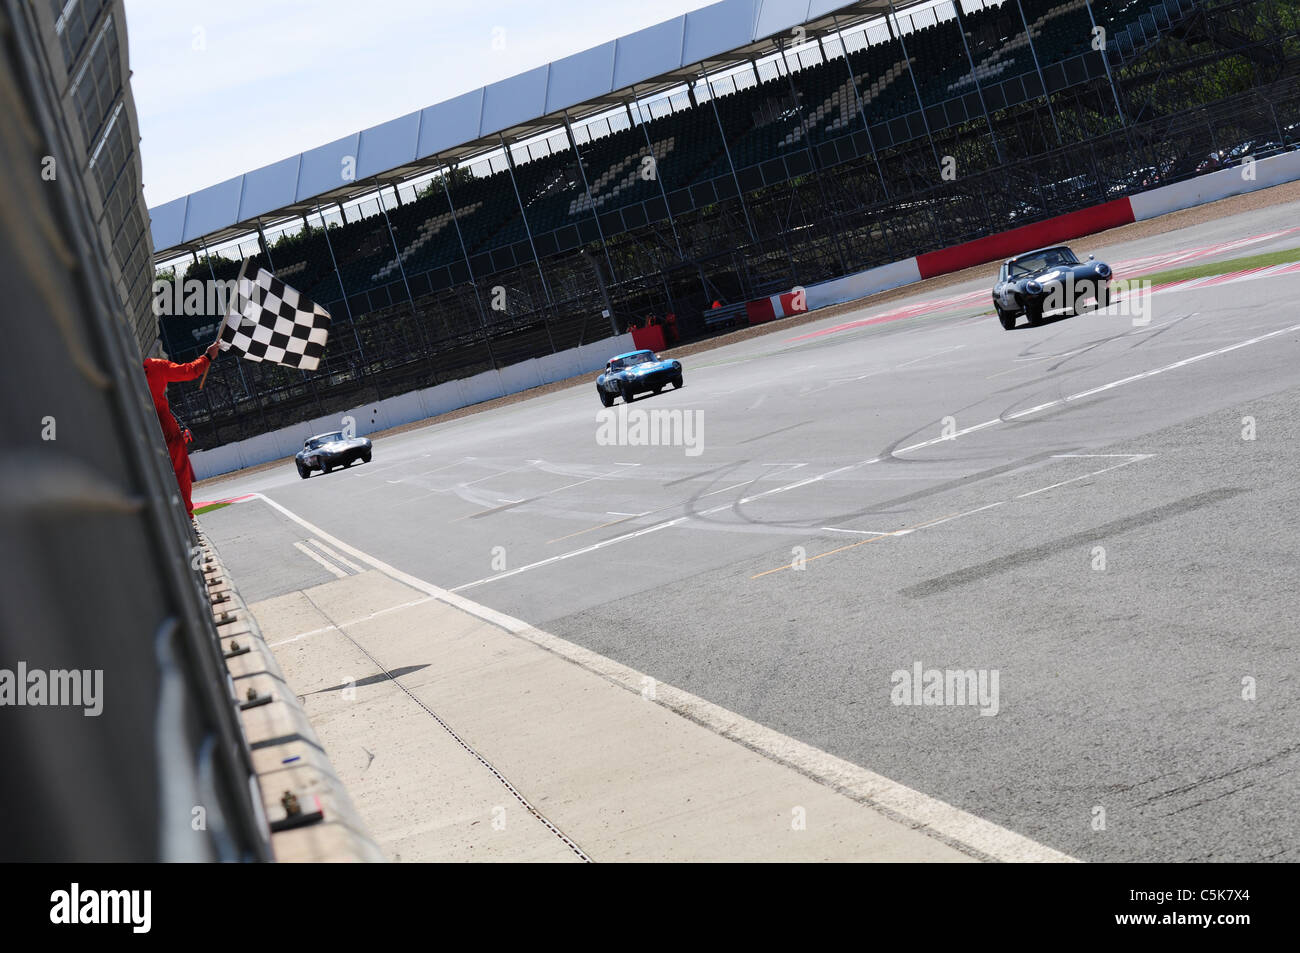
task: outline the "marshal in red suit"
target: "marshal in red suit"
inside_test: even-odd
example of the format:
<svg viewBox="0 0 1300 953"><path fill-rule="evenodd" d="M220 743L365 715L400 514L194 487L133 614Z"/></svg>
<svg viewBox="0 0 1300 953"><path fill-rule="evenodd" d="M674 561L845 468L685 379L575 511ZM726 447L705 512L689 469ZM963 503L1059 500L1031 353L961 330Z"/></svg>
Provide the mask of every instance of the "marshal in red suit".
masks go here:
<svg viewBox="0 0 1300 953"><path fill-rule="evenodd" d="M193 380L201 377L219 352L219 344L214 343L205 353L190 363L180 364L161 359L145 359L144 366L148 386L165 440L181 494L188 515L193 516L191 493L194 474L180 426L170 409L166 394L166 388L169 383Z"/></svg>

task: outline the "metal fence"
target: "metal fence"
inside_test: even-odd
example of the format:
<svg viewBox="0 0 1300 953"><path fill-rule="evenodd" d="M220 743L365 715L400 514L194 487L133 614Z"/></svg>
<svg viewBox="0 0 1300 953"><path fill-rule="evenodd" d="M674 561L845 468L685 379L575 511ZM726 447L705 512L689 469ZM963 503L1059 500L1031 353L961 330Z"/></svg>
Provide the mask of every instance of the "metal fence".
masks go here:
<svg viewBox="0 0 1300 953"><path fill-rule="evenodd" d="M13 352L0 381L4 450L0 455L0 663L26 704L0 706L0 761L6 775L0 800L0 858L7 860L240 860L268 858L265 821L250 786L251 770L208 607L193 565L192 538L144 379L133 328L92 212L97 204L78 170L75 119L60 107L61 72L47 59L49 35L28 2L0 3L0 98L7 104L0 143L0 283L7 297L1 322ZM86 5L94 23L122 14L121 4ZM63 174L43 179L41 155L53 156Z"/></svg>

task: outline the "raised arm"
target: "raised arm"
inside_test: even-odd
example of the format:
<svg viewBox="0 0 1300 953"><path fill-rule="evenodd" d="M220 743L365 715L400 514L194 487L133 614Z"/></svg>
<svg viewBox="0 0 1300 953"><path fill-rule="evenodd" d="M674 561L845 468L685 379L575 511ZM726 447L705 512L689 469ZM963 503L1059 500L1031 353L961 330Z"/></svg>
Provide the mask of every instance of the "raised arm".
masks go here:
<svg viewBox="0 0 1300 953"><path fill-rule="evenodd" d="M189 381L200 377L209 366L219 348L218 344L214 343L206 352L191 362L180 364L160 359L150 359L145 362L147 367L164 381L169 382Z"/></svg>

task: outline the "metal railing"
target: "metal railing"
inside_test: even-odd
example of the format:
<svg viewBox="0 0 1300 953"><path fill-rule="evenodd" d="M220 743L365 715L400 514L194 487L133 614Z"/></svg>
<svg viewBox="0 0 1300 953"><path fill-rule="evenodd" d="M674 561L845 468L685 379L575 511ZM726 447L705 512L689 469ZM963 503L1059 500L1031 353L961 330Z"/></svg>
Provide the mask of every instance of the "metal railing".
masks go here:
<svg viewBox="0 0 1300 953"><path fill-rule="evenodd" d="M270 858L265 821L250 789L251 767L195 564L195 545L145 383L139 353L91 213L92 207L45 46L30 2L0 2L0 99L17 106L0 125L0 210L0 282L7 298L2 320L15 353L0 380L4 451L0 456L0 667L57 672L66 691L39 704L0 710L0 760L6 775L0 799L0 856L7 860L260 860ZM34 156L52 156L60 174L44 180Z"/></svg>

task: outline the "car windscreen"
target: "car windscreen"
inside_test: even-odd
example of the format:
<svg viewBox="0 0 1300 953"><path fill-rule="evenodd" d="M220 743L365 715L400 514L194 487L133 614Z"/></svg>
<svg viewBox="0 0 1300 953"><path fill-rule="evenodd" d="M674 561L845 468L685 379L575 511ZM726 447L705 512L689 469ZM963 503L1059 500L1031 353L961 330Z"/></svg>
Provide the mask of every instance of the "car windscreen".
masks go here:
<svg viewBox="0 0 1300 953"><path fill-rule="evenodd" d="M333 433L314 438L310 441L309 448L315 449L329 443L342 440L343 438L341 433Z"/></svg>
<svg viewBox="0 0 1300 953"><path fill-rule="evenodd" d="M1067 249L1052 249L1045 252L1016 260L1010 263L1010 272L1012 276L1020 276L1037 273L1051 267L1078 263L1077 258Z"/></svg>
<svg viewBox="0 0 1300 953"><path fill-rule="evenodd" d="M657 361L656 355L650 351L643 351L622 358L616 359L611 362L611 370L615 371L635 366L639 364Z"/></svg>

